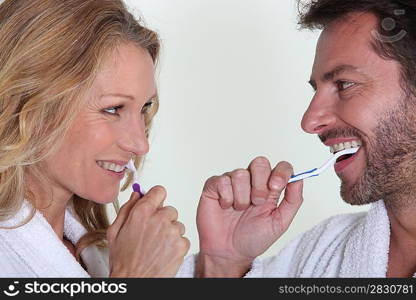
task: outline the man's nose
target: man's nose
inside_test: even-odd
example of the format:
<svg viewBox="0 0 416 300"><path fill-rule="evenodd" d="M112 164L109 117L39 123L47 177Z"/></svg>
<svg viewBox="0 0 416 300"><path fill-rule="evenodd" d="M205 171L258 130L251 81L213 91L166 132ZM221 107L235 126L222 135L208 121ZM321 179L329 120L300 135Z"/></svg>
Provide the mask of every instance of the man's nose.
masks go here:
<svg viewBox="0 0 416 300"><path fill-rule="evenodd" d="M148 139L146 135L146 127L143 121L139 120L136 120L126 125L123 131L124 133L119 141L119 145L124 151L133 153L137 156L142 156L149 152L149 146Z"/></svg>
<svg viewBox="0 0 416 300"><path fill-rule="evenodd" d="M320 134L327 130L335 125L336 121L335 106L333 105L334 101L317 92L313 98L308 108L303 116L301 125L303 130L308 133L313 134Z"/></svg>

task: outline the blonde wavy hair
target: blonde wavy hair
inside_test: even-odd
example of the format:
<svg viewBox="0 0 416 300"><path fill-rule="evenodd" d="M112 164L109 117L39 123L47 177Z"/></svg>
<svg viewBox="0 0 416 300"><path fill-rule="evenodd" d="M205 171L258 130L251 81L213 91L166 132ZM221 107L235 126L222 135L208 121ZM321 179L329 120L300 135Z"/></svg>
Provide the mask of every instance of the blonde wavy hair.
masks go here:
<svg viewBox="0 0 416 300"><path fill-rule="evenodd" d="M33 200L34 192L30 191L26 182L29 173L42 182L46 182L40 164L47 157L57 150L81 107L85 93L90 89L103 62L107 58L123 43L132 43L147 50L156 64L158 59L160 44L156 33L144 27L127 9L121 0L6 0L0 4L0 220L6 220L15 214L22 206L24 199ZM77 259L85 247L94 244L101 247L106 247L106 230L110 226L105 204L98 204L75 195L72 200L74 209L87 231L75 246ZM158 99L156 98L146 117L146 135L148 136L152 119L158 109ZM129 174L122 190L128 188L132 178ZM136 156L135 163L138 168L142 158ZM34 215L35 208L27 220Z"/></svg>

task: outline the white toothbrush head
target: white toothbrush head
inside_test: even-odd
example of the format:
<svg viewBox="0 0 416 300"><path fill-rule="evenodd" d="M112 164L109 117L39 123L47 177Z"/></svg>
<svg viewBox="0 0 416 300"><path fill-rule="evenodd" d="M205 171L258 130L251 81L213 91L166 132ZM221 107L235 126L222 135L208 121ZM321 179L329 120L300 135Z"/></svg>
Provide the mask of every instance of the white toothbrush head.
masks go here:
<svg viewBox="0 0 416 300"><path fill-rule="evenodd" d="M133 160L131 160L133 159L129 160L126 166L126 167L132 171L135 171L135 168Z"/></svg>
<svg viewBox="0 0 416 300"><path fill-rule="evenodd" d="M130 160L129 161L126 166L133 174L133 181L136 182L137 180L136 169L133 161L132 159Z"/></svg>
<svg viewBox="0 0 416 300"><path fill-rule="evenodd" d="M345 155L352 154L356 153L359 149L359 147L355 147L357 148L353 148L345 149L334 154L322 167L318 169L318 174L320 173L330 166L334 165L337 159L342 156Z"/></svg>

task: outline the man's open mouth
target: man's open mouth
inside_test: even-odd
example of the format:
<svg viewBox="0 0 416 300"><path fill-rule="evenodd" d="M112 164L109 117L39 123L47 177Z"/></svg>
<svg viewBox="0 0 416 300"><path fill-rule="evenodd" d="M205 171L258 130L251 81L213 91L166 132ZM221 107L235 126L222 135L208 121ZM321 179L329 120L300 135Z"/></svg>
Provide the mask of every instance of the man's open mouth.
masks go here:
<svg viewBox="0 0 416 300"><path fill-rule="evenodd" d="M330 152L334 154L340 151L347 149L361 147L362 143L358 140L354 140L352 141L341 143L335 144L331 146L330 147ZM336 162L338 163L339 162L350 158L356 154L347 154L339 157Z"/></svg>

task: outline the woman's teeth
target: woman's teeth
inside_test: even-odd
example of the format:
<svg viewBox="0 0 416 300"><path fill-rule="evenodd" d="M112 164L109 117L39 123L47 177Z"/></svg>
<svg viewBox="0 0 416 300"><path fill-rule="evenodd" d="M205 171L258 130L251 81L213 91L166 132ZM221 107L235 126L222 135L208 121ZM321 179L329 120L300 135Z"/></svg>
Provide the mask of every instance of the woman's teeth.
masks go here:
<svg viewBox="0 0 416 300"><path fill-rule="evenodd" d="M104 162L102 161L97 161L97 164L101 167L108 170L116 172L120 172L124 170L125 168L125 166L115 164L115 163Z"/></svg>
<svg viewBox="0 0 416 300"><path fill-rule="evenodd" d="M331 153L335 153L343 150L346 149L359 147L361 146L361 142L359 141L350 141L352 142L347 142L343 143L335 144L331 146L330 147L330 151Z"/></svg>

